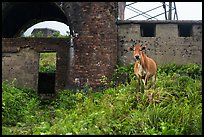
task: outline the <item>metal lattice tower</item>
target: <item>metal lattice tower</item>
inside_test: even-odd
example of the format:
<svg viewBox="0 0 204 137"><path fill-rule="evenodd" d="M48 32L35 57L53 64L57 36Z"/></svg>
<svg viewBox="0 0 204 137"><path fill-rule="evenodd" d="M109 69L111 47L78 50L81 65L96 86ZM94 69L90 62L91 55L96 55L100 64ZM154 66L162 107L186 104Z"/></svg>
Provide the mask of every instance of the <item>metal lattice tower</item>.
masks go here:
<svg viewBox="0 0 204 137"><path fill-rule="evenodd" d="M178 20L178 16L176 8L176 3L174 2L160 2L161 5L145 11L142 11L134 7L133 5L138 3L139 2L134 2L126 4L128 3L124 2L119 2L118 7L119 5L119 19L124 20L124 11L126 10L130 10L136 14L131 17L125 20L129 20L133 19L137 20L136 16L137 17L141 16L145 17L146 20L160 20L156 18L159 16L164 15L164 19L167 20ZM159 13L155 15L151 15L148 13L157 9L160 9L158 8L163 8L163 12L161 13ZM123 14L122 16L122 12L123 10Z"/></svg>

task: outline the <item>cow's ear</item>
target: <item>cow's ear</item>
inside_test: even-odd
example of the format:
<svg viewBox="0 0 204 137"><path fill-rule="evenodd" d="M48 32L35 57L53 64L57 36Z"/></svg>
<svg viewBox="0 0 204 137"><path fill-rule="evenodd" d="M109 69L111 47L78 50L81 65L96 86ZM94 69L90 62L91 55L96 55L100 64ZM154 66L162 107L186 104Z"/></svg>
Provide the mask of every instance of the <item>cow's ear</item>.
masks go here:
<svg viewBox="0 0 204 137"><path fill-rule="evenodd" d="M140 49L142 50L145 50L146 46L144 46Z"/></svg>
<svg viewBox="0 0 204 137"><path fill-rule="evenodd" d="M128 50L133 51L134 49L133 48L135 47L132 46L128 48L130 49Z"/></svg>
<svg viewBox="0 0 204 137"><path fill-rule="evenodd" d="M133 51L133 47L129 47L129 50L132 51Z"/></svg>

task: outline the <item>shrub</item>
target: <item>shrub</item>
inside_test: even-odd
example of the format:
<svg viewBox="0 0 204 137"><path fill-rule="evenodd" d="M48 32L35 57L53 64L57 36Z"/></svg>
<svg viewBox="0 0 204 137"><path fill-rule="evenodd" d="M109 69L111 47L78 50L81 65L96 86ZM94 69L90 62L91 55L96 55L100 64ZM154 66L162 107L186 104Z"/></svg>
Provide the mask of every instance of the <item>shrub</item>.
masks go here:
<svg viewBox="0 0 204 137"><path fill-rule="evenodd" d="M120 84L130 83L135 77L134 70L134 64L130 64L127 66L119 66L117 65L113 75L112 77L112 81L114 81L114 85L116 86Z"/></svg>
<svg viewBox="0 0 204 137"><path fill-rule="evenodd" d="M193 64L182 65L178 64L167 64L165 65L159 65L157 71L158 74L165 73L167 74L165 75L170 75L170 76L174 75L179 76L188 76L194 79L196 78L200 79L202 75L202 69L201 65Z"/></svg>
<svg viewBox="0 0 204 137"><path fill-rule="evenodd" d="M14 84L14 80L11 84L7 81L6 81L2 83L2 123L8 125L15 125L19 122L24 122L26 121L25 118L26 115L32 115L35 109L37 109L39 102L37 99L37 94L36 96L35 91L28 89L20 89L15 87Z"/></svg>

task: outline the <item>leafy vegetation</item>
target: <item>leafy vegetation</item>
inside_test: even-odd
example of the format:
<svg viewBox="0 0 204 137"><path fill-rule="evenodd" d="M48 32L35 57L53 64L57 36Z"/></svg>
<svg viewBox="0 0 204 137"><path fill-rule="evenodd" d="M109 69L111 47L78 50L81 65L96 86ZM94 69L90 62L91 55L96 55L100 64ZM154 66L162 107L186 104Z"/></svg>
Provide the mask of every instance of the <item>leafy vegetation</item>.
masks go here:
<svg viewBox="0 0 204 137"><path fill-rule="evenodd" d="M90 88L87 90L80 90L74 91L68 90L60 91L53 100L42 100L37 96L36 92L28 89L20 89L15 87L14 83L2 82L2 135L8 135L12 134L19 135L23 134L26 135L56 135L54 134L63 135L87 134L118 135L122 134L133 135L202 135L202 72L201 65L190 64L188 65L179 65L171 64L158 67L157 74L156 90L149 89L138 93L137 86L137 81L132 73L133 73L133 65L132 63L129 67L119 66L117 67L111 83L107 83L105 77L102 78L102 82L106 82L107 88L100 91L94 91Z"/></svg>
<svg viewBox="0 0 204 137"><path fill-rule="evenodd" d="M56 70L56 56L57 56L56 52L47 52L43 53L40 53L39 68L39 72L48 73L54 73Z"/></svg>

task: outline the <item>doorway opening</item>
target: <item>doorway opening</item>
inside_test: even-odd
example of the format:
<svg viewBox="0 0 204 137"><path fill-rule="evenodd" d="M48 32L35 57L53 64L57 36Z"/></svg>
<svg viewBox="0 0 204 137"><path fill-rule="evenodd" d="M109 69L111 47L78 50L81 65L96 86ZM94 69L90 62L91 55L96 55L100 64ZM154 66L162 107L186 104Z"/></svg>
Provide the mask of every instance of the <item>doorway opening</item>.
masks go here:
<svg viewBox="0 0 204 137"><path fill-rule="evenodd" d="M38 79L38 94L41 95L51 95L51 96L55 94L56 71L56 52L52 51L47 51L45 52L40 52L39 55L39 63L38 74L39 72Z"/></svg>

